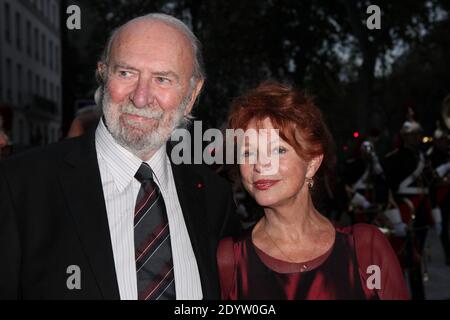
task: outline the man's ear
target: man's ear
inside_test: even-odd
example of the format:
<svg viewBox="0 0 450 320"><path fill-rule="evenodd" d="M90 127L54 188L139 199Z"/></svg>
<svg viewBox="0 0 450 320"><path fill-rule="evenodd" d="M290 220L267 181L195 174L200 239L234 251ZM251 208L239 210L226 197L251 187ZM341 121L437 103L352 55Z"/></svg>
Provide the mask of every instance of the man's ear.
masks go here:
<svg viewBox="0 0 450 320"><path fill-rule="evenodd" d="M306 175L306 177L311 178L315 175L318 169L319 169L323 159L323 154L321 154L311 159L308 164Z"/></svg>
<svg viewBox="0 0 450 320"><path fill-rule="evenodd" d="M99 78L99 80L103 83L105 80L105 76L107 67L105 63L100 61L97 64L97 74Z"/></svg>
<svg viewBox="0 0 450 320"><path fill-rule="evenodd" d="M187 116L191 111L194 105L197 98L200 93L204 83L204 80L202 79L200 80L198 80L191 95L189 103L184 112L184 115Z"/></svg>

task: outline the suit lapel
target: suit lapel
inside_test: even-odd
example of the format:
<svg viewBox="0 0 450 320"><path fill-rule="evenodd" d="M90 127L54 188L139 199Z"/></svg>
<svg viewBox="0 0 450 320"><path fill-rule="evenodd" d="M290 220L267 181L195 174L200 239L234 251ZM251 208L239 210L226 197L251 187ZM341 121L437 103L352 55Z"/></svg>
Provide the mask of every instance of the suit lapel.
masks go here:
<svg viewBox="0 0 450 320"><path fill-rule="evenodd" d="M103 192L95 147L95 130L80 138L79 149L72 150L66 157L64 163L59 172L62 186L70 212L75 222L76 228L86 255L96 280L99 289L104 299L120 299L116 274L106 210Z"/></svg>
<svg viewBox="0 0 450 320"><path fill-rule="evenodd" d="M190 166L184 164L176 165L172 163L172 170L178 197L195 256L198 264L204 298L211 298L211 295L215 292L214 281L211 274L211 264L214 264L215 256L211 256L209 249L208 230L204 223L204 218L206 215L205 203L203 189L206 187L201 176L194 172ZM168 142L167 147L169 158L172 147Z"/></svg>

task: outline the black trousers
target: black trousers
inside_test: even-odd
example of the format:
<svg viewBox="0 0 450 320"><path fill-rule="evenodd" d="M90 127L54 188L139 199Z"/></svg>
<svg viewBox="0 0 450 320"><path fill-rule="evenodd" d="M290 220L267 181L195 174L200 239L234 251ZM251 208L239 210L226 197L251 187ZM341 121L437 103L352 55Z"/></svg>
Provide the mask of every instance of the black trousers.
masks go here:
<svg viewBox="0 0 450 320"><path fill-rule="evenodd" d="M413 230L408 244L411 255L410 266L408 271L410 288L411 290L411 298L414 300L423 300L426 298L425 293L423 279L423 273L421 260L418 261L412 257L414 250L422 257L423 255L425 244L429 226L428 213L428 208L423 200L416 209L415 218L413 225L414 230Z"/></svg>
<svg viewBox="0 0 450 320"><path fill-rule="evenodd" d="M440 207L441 208L442 216L442 231L440 237L441 242L444 250L446 261L446 262L449 266L450 262L450 247L449 232L450 224L449 226L450 220L450 194L448 194L443 202Z"/></svg>

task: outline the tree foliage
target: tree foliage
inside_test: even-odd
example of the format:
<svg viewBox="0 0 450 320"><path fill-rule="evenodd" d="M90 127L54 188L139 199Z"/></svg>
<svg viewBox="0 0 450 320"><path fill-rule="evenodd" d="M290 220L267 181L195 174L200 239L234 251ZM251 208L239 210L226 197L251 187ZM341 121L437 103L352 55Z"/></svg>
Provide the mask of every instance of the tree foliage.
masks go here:
<svg viewBox="0 0 450 320"><path fill-rule="evenodd" d="M395 92L389 91L390 79L395 78L396 84L409 79L421 65L421 58L411 58L414 62L406 71L393 73L399 61L409 55L428 38L429 45L446 46L441 37L431 37L438 25L444 20L448 19L448 1L429 0L425 1L414 0L403 2L383 0L376 1L382 12L381 30L369 30L366 26L368 0L341 0L337 1L301 0L232 0L226 1L204 0L176 0L170 1L156 0L106 0L90 2L89 6L96 14L95 29L89 49L90 65L94 64L112 28L138 15L156 11L172 14L186 21L192 28L203 44L207 76L207 85L196 110L198 116L212 126L219 126L225 120L231 98L267 79L276 79L291 83L306 90L314 96L328 119L333 131L340 137L346 137L355 128L366 129L372 125L381 125L372 119L386 120L387 114L400 111L385 103L399 103L395 98L385 98L385 91L395 97ZM390 127L395 130L395 122Z"/></svg>

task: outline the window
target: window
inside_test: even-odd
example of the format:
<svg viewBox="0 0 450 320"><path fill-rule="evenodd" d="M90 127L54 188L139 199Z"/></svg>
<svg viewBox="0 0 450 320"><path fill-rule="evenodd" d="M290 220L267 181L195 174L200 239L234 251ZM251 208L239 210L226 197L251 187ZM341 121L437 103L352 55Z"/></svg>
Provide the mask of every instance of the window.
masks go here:
<svg viewBox="0 0 450 320"><path fill-rule="evenodd" d="M36 82L35 80L36 89L35 94L38 96L42 95L41 94L40 82L40 78L39 75L36 75Z"/></svg>
<svg viewBox="0 0 450 320"><path fill-rule="evenodd" d="M29 20L27 20L26 25L26 51L28 56L30 57L32 56L31 51L31 24Z"/></svg>
<svg viewBox="0 0 450 320"><path fill-rule="evenodd" d="M51 12L52 22L55 26L59 23L57 23L56 10L56 6L53 2Z"/></svg>
<svg viewBox="0 0 450 320"><path fill-rule="evenodd" d="M41 48L42 46L41 53L42 63L45 67L46 63L46 58L47 60L46 53L46 37L43 33L41 36Z"/></svg>
<svg viewBox="0 0 450 320"><path fill-rule="evenodd" d="M19 105L22 105L22 67L20 64L17 64L16 68L17 72L17 93L17 101Z"/></svg>
<svg viewBox="0 0 450 320"><path fill-rule="evenodd" d="M3 99L3 87L4 89L3 82L4 84L3 79L3 70L4 70L3 66L3 62L4 61L0 60L0 101L4 100Z"/></svg>
<svg viewBox="0 0 450 320"><path fill-rule="evenodd" d="M43 97L46 98L47 98L47 81L44 77L43 82Z"/></svg>
<svg viewBox="0 0 450 320"><path fill-rule="evenodd" d="M54 101L55 100L54 97L54 87L53 83L48 84L50 85L50 100Z"/></svg>
<svg viewBox="0 0 450 320"><path fill-rule="evenodd" d="M16 142L21 143L23 143L24 135L24 127L23 120L21 119L19 119L17 123L18 125L18 129L17 133Z"/></svg>
<svg viewBox="0 0 450 320"><path fill-rule="evenodd" d="M5 15L5 38L8 43L11 43L11 18L10 7L9 3L5 3L4 5Z"/></svg>
<svg viewBox="0 0 450 320"><path fill-rule="evenodd" d="M21 20L21 16L19 12L16 12L15 16L16 26L16 45L18 50L21 50L22 48L22 37Z"/></svg>
<svg viewBox="0 0 450 320"><path fill-rule="evenodd" d="M60 24L59 17L59 13L58 6L55 4L53 4L54 8L54 12L55 18L54 23L57 29L59 29Z"/></svg>
<svg viewBox="0 0 450 320"><path fill-rule="evenodd" d="M44 16L46 17L50 16L48 14L49 10L48 12L49 8L49 0L45 0L44 3Z"/></svg>
<svg viewBox="0 0 450 320"><path fill-rule="evenodd" d="M59 48L56 44L55 47L55 58L54 56L55 62L55 70L58 74L59 73L60 65L60 61Z"/></svg>
<svg viewBox="0 0 450 320"><path fill-rule="evenodd" d="M35 57L36 61L39 61L39 33L37 28L35 28L34 31L34 41Z"/></svg>
<svg viewBox="0 0 450 320"><path fill-rule="evenodd" d="M50 39L49 41L49 46L48 50L49 56L49 66L52 71L53 69L53 52L54 54L53 47L53 43Z"/></svg>
<svg viewBox="0 0 450 320"><path fill-rule="evenodd" d="M60 88L57 84L55 87L55 101L58 105L59 104L60 96Z"/></svg>
<svg viewBox="0 0 450 320"><path fill-rule="evenodd" d="M8 81L5 81L8 83L7 94L7 100L10 102L12 102L12 91L11 84L12 72L12 68L11 59L7 58L6 61L6 77Z"/></svg>
<svg viewBox="0 0 450 320"><path fill-rule="evenodd" d="M32 81L33 79L32 72L33 71L29 70L27 72L27 89L28 98L29 100L32 95L33 91L33 85Z"/></svg>

